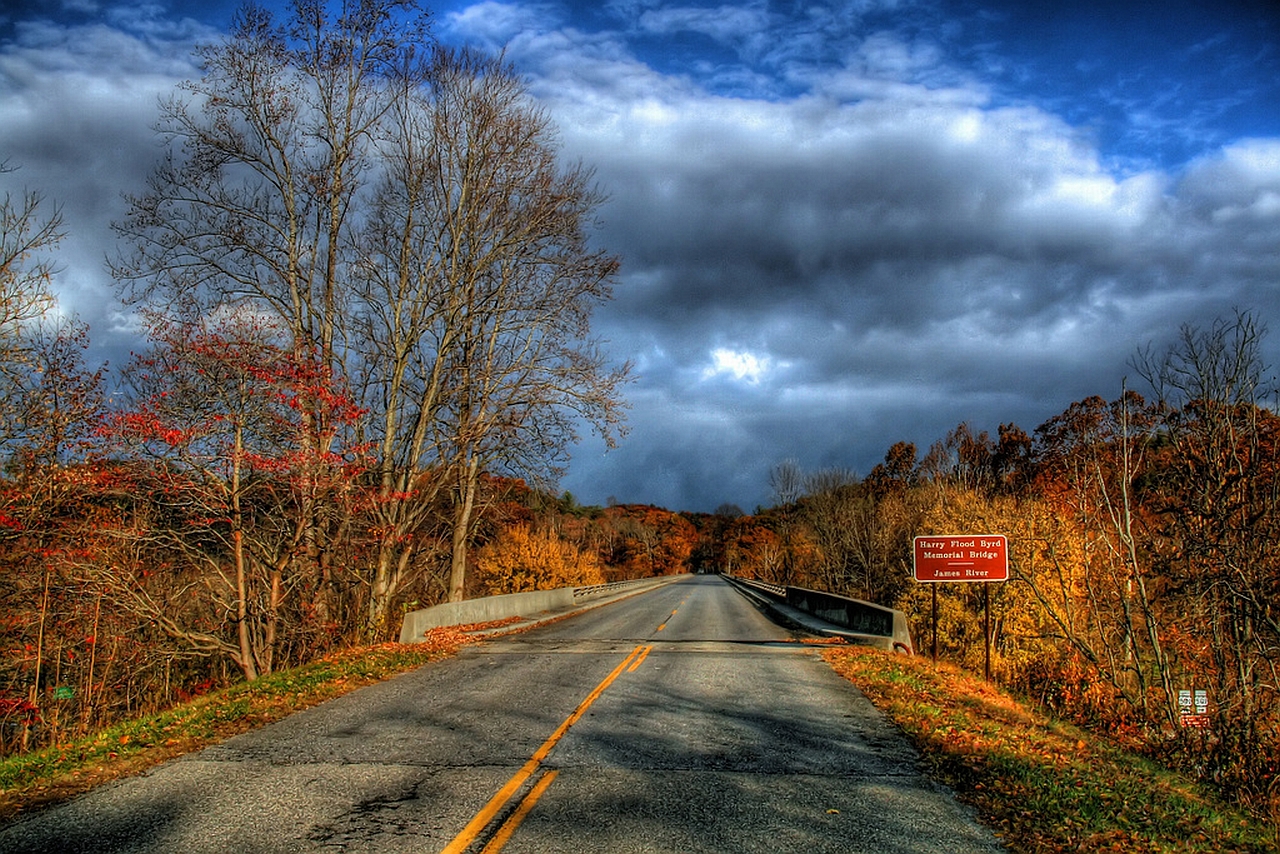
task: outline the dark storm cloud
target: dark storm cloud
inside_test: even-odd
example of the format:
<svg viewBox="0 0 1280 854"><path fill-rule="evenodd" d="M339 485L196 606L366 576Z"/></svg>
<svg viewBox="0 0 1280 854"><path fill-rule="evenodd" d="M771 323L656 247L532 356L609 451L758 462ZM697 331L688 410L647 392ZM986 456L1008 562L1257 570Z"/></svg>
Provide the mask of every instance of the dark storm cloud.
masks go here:
<svg viewBox="0 0 1280 854"><path fill-rule="evenodd" d="M46 196L46 209L61 206L67 238L56 253L60 273L55 284L61 313L75 316L92 326L93 358L119 363L136 343L105 270L104 260L116 250L110 223L124 215L123 194L140 190L159 153L152 128L157 116L157 98L173 93L176 83L197 73L190 53L195 40L213 33L191 21L173 22L155 17L159 9L100 10L96 4L67 5L61 11L79 23L61 23L45 18L22 21L14 27L14 38L0 50L0 154L16 171L0 176L0 187L10 192L32 189Z"/></svg>
<svg viewBox="0 0 1280 854"><path fill-rule="evenodd" d="M1038 107L998 99L924 39L880 31L850 42L840 69L791 61L787 74L802 89L786 98L767 86L754 99L716 94L723 67L701 81L658 74L607 32L580 64L565 56L587 37L544 22L545 31L522 29L511 45L564 132L567 150L594 165L611 196L600 241L625 259L617 301L602 312L597 327L639 366L635 429L622 450L576 469L568 482L589 501L597 482L648 500L710 509L718 496L750 495L742 504L766 501L766 469L783 458L796 457L807 467L839 465L865 471L901 438L925 447L964 420L993 432L999 423L1016 421L1028 431L1086 394L1117 395L1138 346L1168 342L1181 323L1206 320L1242 305L1270 315L1280 270L1273 247L1280 246L1274 182L1280 175L1280 146L1268 139L1230 146L1174 171L1129 160L1123 170L1099 149L1095 136ZM665 9L661 16L637 14L641 27L707 31L705 11Z"/></svg>
<svg viewBox="0 0 1280 854"><path fill-rule="evenodd" d="M564 485L584 502L639 501L707 511L726 501L749 509L768 502L767 469L782 459L867 471L896 440L927 446L964 420L987 431L1012 420L1028 431L1086 395L1116 396L1137 347L1171 341L1179 326L1247 308L1272 325L1272 362L1280 355L1280 141L1247 106L1275 102L1274 50L1235 19L1183 33L1169 25L1118 59L1115 34L1081 36L1075 46L1039 52L1031 38L1043 21L1012 6L965 18L947 15L947 4L895 2L819 3L789 17L770 4L675 4L637 1L604 4L448 3L436 16L440 37L507 52L560 130L565 155L591 165L610 200L600 211L599 245L623 257L615 301L599 310L594 327L617 360L634 361L630 434L615 452L584 439ZM124 212L120 193L138 191L158 152L153 131L156 99L196 72L189 48L229 20L231 3L213 7L77 2L0 22L0 154L23 169L0 178L3 188L36 187L64 206L69 233L57 286L64 311L91 321L98 351L122 354L134 343L101 262L115 247L109 224ZM1199 57L1232 63L1236 80L1157 80L1162 56L1151 45L1164 45L1185 74Z"/></svg>

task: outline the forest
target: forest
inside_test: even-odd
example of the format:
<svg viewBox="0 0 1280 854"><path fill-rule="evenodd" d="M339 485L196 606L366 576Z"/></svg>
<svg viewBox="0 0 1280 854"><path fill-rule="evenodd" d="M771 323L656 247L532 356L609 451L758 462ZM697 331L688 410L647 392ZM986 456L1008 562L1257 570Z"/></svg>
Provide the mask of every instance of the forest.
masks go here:
<svg viewBox="0 0 1280 854"><path fill-rule="evenodd" d="M1010 423L989 434L964 422L925 450L900 441L866 474L779 462L768 473L775 504L749 513L727 504L711 515L624 504L587 508L552 487L583 424L612 444L622 435L628 365L611 366L590 334L591 309L608 299L619 259L590 248L587 233L600 198L585 167L559 165L554 130L501 60L437 48L393 13L399 4L370 0L345 19L327 20L319 3L302 2L286 26L247 6L230 37L201 55L207 73L164 104L158 134L166 153L117 226L121 249L110 268L140 328L140 348L119 368L88 364L89 330L73 318L49 319L62 217L38 191L3 198L0 218L0 756L34 749L341 649L390 640L407 610L473 596L687 572L721 572L848 595L905 610L919 649L931 629L930 588L911 579L913 537L982 531L1009 537L1011 580L991 587L993 678L1067 717L1192 773L1263 814L1280 809L1280 432L1274 382L1261 356L1266 329L1250 311L1184 329L1168 351L1137 350L1131 364L1140 387L1077 401L1029 433ZM938 588L940 658L979 670L984 660L980 584Z"/></svg>

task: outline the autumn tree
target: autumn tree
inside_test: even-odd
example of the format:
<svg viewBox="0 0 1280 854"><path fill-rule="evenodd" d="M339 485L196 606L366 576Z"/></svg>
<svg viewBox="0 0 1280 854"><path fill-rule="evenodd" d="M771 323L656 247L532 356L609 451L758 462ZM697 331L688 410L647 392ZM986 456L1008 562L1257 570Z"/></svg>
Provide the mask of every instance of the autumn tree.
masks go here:
<svg viewBox="0 0 1280 854"><path fill-rule="evenodd" d="M207 626L184 623L166 602L106 567L99 577L122 607L149 618L182 644L199 651L224 653L233 659L249 680L273 670L284 634L297 629L287 618L286 607L306 593L311 602L317 582L313 574L299 572L297 557L316 506L332 506L354 477L348 466L358 462L318 448L336 448L335 437L357 413L321 365L298 358L276 329L250 315L234 313L219 317L190 319L180 323L157 317L152 328L153 347L137 356L125 375L130 398L102 430L130 460L151 463L142 471L152 490L142 521L121 535L151 543L153 548L176 554L197 570L198 587L207 594L223 621ZM299 440L305 430L323 441L313 444ZM326 483L328 494L315 494Z"/></svg>
<svg viewBox="0 0 1280 854"><path fill-rule="evenodd" d="M1152 535L1148 517L1134 488L1148 468L1155 413L1140 395L1127 390L1110 404L1096 395L1076 403L1036 429L1041 491L1069 524L1079 529L1074 550L1059 542L1047 554L1043 569L1025 576L1046 614L1056 623L1065 640L1144 719L1166 726L1175 726L1177 711L1172 663L1167 648L1170 632L1168 613L1159 600L1161 581L1146 544Z"/></svg>
<svg viewBox="0 0 1280 854"><path fill-rule="evenodd" d="M119 623L109 614L103 619L101 604L76 568L81 556L91 551L104 517L111 511L101 507L93 470L85 463L103 406L102 369L91 371L84 366L85 329L72 321L34 323L24 333L24 372L12 377L5 476L0 481L0 613L7 615L0 622L0 707L17 704L29 712L29 719L20 718L20 744L34 747L89 723L99 694L92 683L104 673L105 661L98 658L92 640L101 626Z"/></svg>
<svg viewBox="0 0 1280 854"><path fill-rule="evenodd" d="M83 461L105 409L106 365L90 370L84 357L89 345L89 330L85 324L64 317L33 325L27 336L26 373L10 387L17 392L9 422L10 440L15 471L33 473L51 466Z"/></svg>
<svg viewBox="0 0 1280 854"><path fill-rule="evenodd" d="M490 595L599 584L605 580L596 555L581 550L558 536L553 530L521 524L503 530L496 538L479 549L476 560L477 581L486 594Z"/></svg>
<svg viewBox="0 0 1280 854"><path fill-rule="evenodd" d="M917 467L917 448L912 442L896 442L886 453L883 461L872 468L865 480L867 486L874 494L883 495L893 491L902 491L914 485L918 476Z"/></svg>
<svg viewBox="0 0 1280 854"><path fill-rule="evenodd" d="M1277 385L1261 354L1266 329L1252 313L1240 312L1205 326L1184 325L1176 343L1163 353L1144 350L1135 362L1161 403L1158 461L1152 469L1149 500L1160 519L1156 551L1187 629L1208 649L1197 674L1212 688L1217 745L1211 760L1219 774L1243 791L1254 790L1260 780L1274 779L1275 727L1280 720L1280 614L1275 610L1280 579L1280 424L1276 415Z"/></svg>

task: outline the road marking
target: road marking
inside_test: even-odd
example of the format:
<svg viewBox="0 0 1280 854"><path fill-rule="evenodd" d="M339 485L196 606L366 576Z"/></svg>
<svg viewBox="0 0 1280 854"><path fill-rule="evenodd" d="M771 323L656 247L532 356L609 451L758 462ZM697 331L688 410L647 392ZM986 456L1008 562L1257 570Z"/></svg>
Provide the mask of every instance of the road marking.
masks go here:
<svg viewBox="0 0 1280 854"><path fill-rule="evenodd" d="M525 818L558 774L558 770L549 770L543 775L519 804L517 808L507 820L502 824L494 835L482 850L481 854L498 854L521 824Z"/></svg>
<svg viewBox="0 0 1280 854"><path fill-rule="evenodd" d="M547 756L567 731L620 675L639 658L647 654L646 647L638 645L578 706L557 728L522 767L488 802L440 854L460 854L474 844L484 830L536 773ZM544 785L538 792L538 796L546 789ZM525 800L533 796L532 790Z"/></svg>
<svg viewBox="0 0 1280 854"><path fill-rule="evenodd" d="M653 647L650 645L644 648L640 655L636 657L627 670L627 672L634 672L640 665L651 651Z"/></svg>
<svg viewBox="0 0 1280 854"><path fill-rule="evenodd" d="M657 627L656 631L660 632L664 630L671 619L675 616L679 609L679 605L677 608L672 611L666 620ZM684 604L684 600L680 604Z"/></svg>

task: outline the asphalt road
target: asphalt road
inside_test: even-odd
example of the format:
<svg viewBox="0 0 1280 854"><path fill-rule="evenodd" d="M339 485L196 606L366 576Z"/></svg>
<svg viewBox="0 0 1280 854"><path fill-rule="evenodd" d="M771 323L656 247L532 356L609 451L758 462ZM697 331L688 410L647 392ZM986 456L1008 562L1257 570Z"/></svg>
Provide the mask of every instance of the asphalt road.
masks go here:
<svg viewBox="0 0 1280 854"><path fill-rule="evenodd" d="M0 852L497 852L874 852L878 854L996 852L1001 846L944 791L920 775L913 750L857 690L718 577L697 577L667 585L528 632L469 647L458 656L343 697L0 829Z"/></svg>

